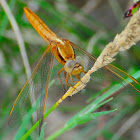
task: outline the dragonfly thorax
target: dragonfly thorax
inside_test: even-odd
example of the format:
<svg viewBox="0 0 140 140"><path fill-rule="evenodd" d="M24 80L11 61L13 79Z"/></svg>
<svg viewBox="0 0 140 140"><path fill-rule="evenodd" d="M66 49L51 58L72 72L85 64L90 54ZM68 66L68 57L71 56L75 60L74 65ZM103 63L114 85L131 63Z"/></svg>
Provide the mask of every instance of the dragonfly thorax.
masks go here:
<svg viewBox="0 0 140 140"><path fill-rule="evenodd" d="M67 61L64 66L64 68L67 73L71 73L72 75L76 75L82 72L84 68L84 60L79 56L77 56L76 59L68 60Z"/></svg>
<svg viewBox="0 0 140 140"><path fill-rule="evenodd" d="M64 39L62 39L62 43L58 42L57 43L51 42L51 46L54 46L52 48L52 52L55 57L58 61L60 63L63 65L65 65L66 62L71 59L71 60L75 58L75 53L73 48L70 44L68 40Z"/></svg>

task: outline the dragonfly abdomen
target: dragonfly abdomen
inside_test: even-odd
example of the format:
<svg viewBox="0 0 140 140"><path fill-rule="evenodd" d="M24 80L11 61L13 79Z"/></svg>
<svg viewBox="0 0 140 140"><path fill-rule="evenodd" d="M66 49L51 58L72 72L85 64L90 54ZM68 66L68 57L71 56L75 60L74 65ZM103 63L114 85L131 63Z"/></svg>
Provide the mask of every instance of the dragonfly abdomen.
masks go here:
<svg viewBox="0 0 140 140"><path fill-rule="evenodd" d="M52 41L57 42L61 42L61 41L54 32L52 32L44 22L34 13L28 8L24 8L24 13L25 11L26 16L31 24L42 37L47 43L50 43Z"/></svg>

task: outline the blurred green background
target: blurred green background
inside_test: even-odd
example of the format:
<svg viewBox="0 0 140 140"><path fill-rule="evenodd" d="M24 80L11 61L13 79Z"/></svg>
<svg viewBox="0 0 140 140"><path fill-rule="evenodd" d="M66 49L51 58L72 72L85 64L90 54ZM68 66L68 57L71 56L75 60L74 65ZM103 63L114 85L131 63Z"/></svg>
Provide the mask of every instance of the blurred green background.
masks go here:
<svg viewBox="0 0 140 140"><path fill-rule="evenodd" d="M15 18L20 30L25 44L28 57L32 70L45 49L47 44L38 34L30 24L25 16L23 9L24 7L28 7L38 15L59 37L66 38L78 45L96 57L98 57L106 45L111 41L112 41L116 34L122 31L129 21L129 19L123 20L123 14L133 3L132 1L124 0L54 0L8 0L8 4ZM24 83L26 82L27 78L16 37L12 27L2 7L0 5L0 139L4 140L8 140L12 139L18 130L18 127L10 129L8 125L8 115L12 105ZM140 114L139 109L140 101L137 95L129 95L124 96L124 100L119 99L109 105L109 109L105 107L105 110L117 108L119 110L109 115L103 116L88 123L77 127L65 133L57 139L61 140L82 140L86 139L93 140L113 140L114 136L121 135L120 140L140 140L140 127L139 118ZM70 102L67 98L63 104L46 119L47 124L45 127L45 138L46 138L64 125L67 120L68 120L82 108L88 104L88 100L95 92L87 89L72 97ZM140 48L138 43L129 50L118 54L114 65L122 69L130 74L137 72L140 68ZM52 106L64 93L59 92L60 86L57 87L54 93L50 93L47 102L47 108ZM32 137L28 138L32 140Z"/></svg>

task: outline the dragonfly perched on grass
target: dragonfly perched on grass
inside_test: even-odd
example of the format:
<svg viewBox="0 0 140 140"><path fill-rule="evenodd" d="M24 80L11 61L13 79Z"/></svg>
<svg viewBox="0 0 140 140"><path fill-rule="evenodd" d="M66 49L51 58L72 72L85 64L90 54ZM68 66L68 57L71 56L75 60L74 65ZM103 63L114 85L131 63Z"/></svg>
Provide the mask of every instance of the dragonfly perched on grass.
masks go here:
<svg viewBox="0 0 140 140"><path fill-rule="evenodd" d="M132 5L124 14L124 18L123 16L124 19L130 17L136 12L137 12L140 6L140 1L138 0L138 1L133 4L135 5Z"/></svg>
<svg viewBox="0 0 140 140"><path fill-rule="evenodd" d="M81 81L81 77L91 68L96 60L94 57L84 50L75 44L68 40L59 38L55 33L51 31L47 25L33 12L28 8L24 8L24 12L25 12L27 18L31 24L49 45L41 57L28 81L25 84L16 99L11 109L9 116L9 125L14 125L19 122L24 115L26 109L28 110L30 109L29 102L27 99L28 95L33 93L35 96L35 101L40 95L40 103L41 101L40 108L40 117L42 121L40 122L39 133L41 130L42 125L43 121L43 118L45 111L47 96L49 88L49 84L53 67L53 62L55 58L61 65L61 69L57 71L58 78L62 86L64 93L67 89L67 85L68 86L73 88L73 86L77 81ZM123 75L130 78L134 83L139 84L135 79L128 74L114 66L110 64L108 66L104 67L105 70L109 72L109 76L110 78L113 74L114 75L120 79L124 80ZM128 82L128 84L131 88L136 90L136 91L140 92L133 84ZM99 75L99 77L103 75L102 71ZM94 75L93 79L97 78ZM61 75L63 75L63 80L61 76ZM73 90L77 90L76 88Z"/></svg>

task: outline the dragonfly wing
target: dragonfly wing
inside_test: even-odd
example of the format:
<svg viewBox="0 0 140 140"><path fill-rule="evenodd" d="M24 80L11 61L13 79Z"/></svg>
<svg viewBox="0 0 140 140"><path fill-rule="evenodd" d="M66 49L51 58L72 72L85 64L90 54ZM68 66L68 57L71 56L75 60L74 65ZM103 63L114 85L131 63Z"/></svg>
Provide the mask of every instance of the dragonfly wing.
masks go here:
<svg viewBox="0 0 140 140"><path fill-rule="evenodd" d="M43 74L47 75L46 74L48 75L45 84L46 82L45 86L46 84L45 88L45 92L42 94L41 94L40 109L39 119L41 119L39 126L39 134L40 134L43 123L43 119L45 111L47 97L49 84L51 76L53 65L53 61L54 57L52 53L51 53L49 66L47 71L48 72Z"/></svg>
<svg viewBox="0 0 140 140"><path fill-rule="evenodd" d="M94 89L95 87L99 87L99 89L104 88L106 87L104 85L110 86L108 85L113 82L117 83L121 83L126 87L127 85L127 89L130 91L133 91L140 93L139 89L138 89L133 85L137 84L135 85L140 85L140 83L135 79L131 76L125 72L114 66L110 64L109 65L102 68L98 70L91 75L91 80L94 81L94 86L95 84ZM81 58L83 58L85 62L85 66L84 67L85 71L88 71L94 64L96 60L96 58L95 58L87 52L78 46L71 42L70 43L71 45L74 49L77 57L78 55L83 57ZM127 81L126 79L127 77ZM97 86L96 85L97 82ZM115 91L114 92L115 94Z"/></svg>
<svg viewBox="0 0 140 140"><path fill-rule="evenodd" d="M29 109L31 108L30 99L30 97L34 97L32 99L32 103L33 105L36 101L36 99L41 95L39 94L43 94L43 91L47 89L48 90L46 87L46 84L48 84L48 80L47 79L51 76L47 74L50 73L50 69L49 66L52 59L51 56L52 56L51 51L51 46L48 46L44 53L43 54L41 58L37 64L31 76L22 89L19 94L14 103L12 107L9 115L9 119L8 122L9 126L14 127L17 123L21 122L21 120ZM45 92L46 94L46 91Z"/></svg>

